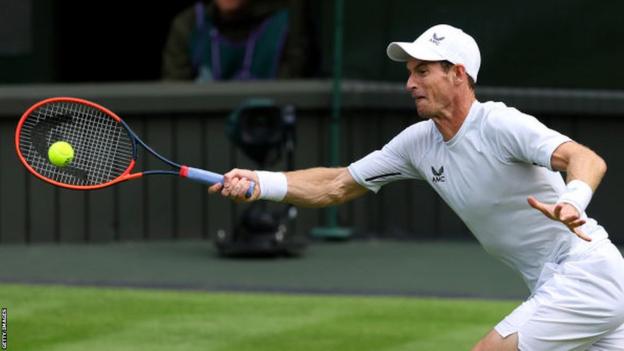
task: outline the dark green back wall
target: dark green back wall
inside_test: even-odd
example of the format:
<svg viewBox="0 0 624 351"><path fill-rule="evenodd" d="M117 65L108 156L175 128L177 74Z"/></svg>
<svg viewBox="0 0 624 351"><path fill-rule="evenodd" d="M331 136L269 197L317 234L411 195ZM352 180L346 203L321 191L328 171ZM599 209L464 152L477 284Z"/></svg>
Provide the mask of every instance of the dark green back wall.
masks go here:
<svg viewBox="0 0 624 351"><path fill-rule="evenodd" d="M624 74L617 68L624 60L624 27L622 17L624 2L612 1L553 0L543 1L530 0L522 1L476 1L454 0L428 2L408 0L365 1L353 1L345 0L345 75L350 78L384 80L403 80L405 76L405 66L390 61L385 55L385 48L390 41L412 41L432 24L445 23L457 26L474 36L479 44L482 54L482 67L479 78L479 85L508 86L522 86L615 89L624 89ZM325 72L329 72L331 65L332 12L333 2L325 1L321 5L321 29L325 54L323 65Z"/></svg>
<svg viewBox="0 0 624 351"><path fill-rule="evenodd" d="M385 47L392 40L412 41L429 26L439 23L448 23L461 27L476 38L481 47L483 62L478 84L490 86L523 86L610 89L624 89L624 75L618 67L624 60L622 14L624 10L624 2L611 0L603 1L572 0L478 1L453 0L429 2L409 0L345 0L345 58L344 73L347 78L397 81L405 79L405 67L386 58ZM177 12L194 0L182 0L149 7L139 2L107 2L94 7L89 3L66 0L32 0L33 52L27 55L0 58L0 83L57 81L61 82L121 80L154 80L159 78L160 55L170 21ZM319 76L330 76L333 57L334 0L296 0L309 1L312 9L309 13L320 39ZM82 53L99 51L97 56L85 57Z"/></svg>
<svg viewBox="0 0 624 351"><path fill-rule="evenodd" d="M23 7L30 10L24 12L16 10L15 6L6 6L9 4L0 5L0 11L6 11L0 17L8 21L2 26L2 30L11 31L18 30L21 26L20 21L30 21L30 33L19 33L13 34L26 42L24 46L28 48L23 51L12 53L0 53L0 83L49 82L56 80L58 66L55 55L58 45L56 25L56 9L54 5L54 0L31 0ZM10 33L1 33L5 35L14 35Z"/></svg>

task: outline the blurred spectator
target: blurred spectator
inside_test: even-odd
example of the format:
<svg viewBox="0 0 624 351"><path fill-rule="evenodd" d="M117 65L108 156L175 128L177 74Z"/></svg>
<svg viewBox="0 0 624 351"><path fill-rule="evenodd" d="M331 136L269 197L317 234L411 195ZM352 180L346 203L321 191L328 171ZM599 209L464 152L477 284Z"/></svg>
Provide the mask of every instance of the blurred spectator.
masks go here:
<svg viewBox="0 0 624 351"><path fill-rule="evenodd" d="M173 20L163 53L162 76L164 80L195 80L201 82L217 80L240 80L286 78L299 78L309 76L314 73L317 63L314 59L314 42L306 16L306 1L230 0L215 0L213 1L200 1L182 11Z"/></svg>

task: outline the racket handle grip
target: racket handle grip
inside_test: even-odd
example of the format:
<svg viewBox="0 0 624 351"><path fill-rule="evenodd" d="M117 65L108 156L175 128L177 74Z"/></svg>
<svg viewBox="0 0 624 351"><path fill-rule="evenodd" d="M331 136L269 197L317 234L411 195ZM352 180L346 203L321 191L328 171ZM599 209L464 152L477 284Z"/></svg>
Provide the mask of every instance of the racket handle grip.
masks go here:
<svg viewBox="0 0 624 351"><path fill-rule="evenodd" d="M205 170L191 167L183 166L180 171L180 175L188 178L195 181L212 185L218 183L223 183L223 175ZM246 194L246 197L249 198L253 194L255 187L255 182L250 180L250 185Z"/></svg>

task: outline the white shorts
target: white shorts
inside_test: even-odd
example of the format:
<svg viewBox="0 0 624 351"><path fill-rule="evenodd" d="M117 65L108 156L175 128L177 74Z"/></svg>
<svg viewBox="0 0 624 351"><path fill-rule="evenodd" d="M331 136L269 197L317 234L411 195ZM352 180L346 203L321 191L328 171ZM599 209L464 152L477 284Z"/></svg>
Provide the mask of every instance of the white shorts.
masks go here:
<svg viewBox="0 0 624 351"><path fill-rule="evenodd" d="M611 351L624 350L624 260L616 247L607 239L592 249L569 258L559 264L548 263L541 274L539 286L530 298L518 307L494 328L503 338L517 331L520 351L536 351L607 350Z"/></svg>

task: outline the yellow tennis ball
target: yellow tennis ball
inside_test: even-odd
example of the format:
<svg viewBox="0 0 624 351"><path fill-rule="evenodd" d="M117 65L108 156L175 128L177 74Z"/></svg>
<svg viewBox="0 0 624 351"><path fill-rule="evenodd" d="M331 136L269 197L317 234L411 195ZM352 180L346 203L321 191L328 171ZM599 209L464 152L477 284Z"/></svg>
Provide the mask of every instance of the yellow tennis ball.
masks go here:
<svg viewBox="0 0 624 351"><path fill-rule="evenodd" d="M60 167L64 167L68 165L73 161L74 155L74 151L71 145L64 141L57 141L51 145L48 151L48 157L50 162L54 165Z"/></svg>

